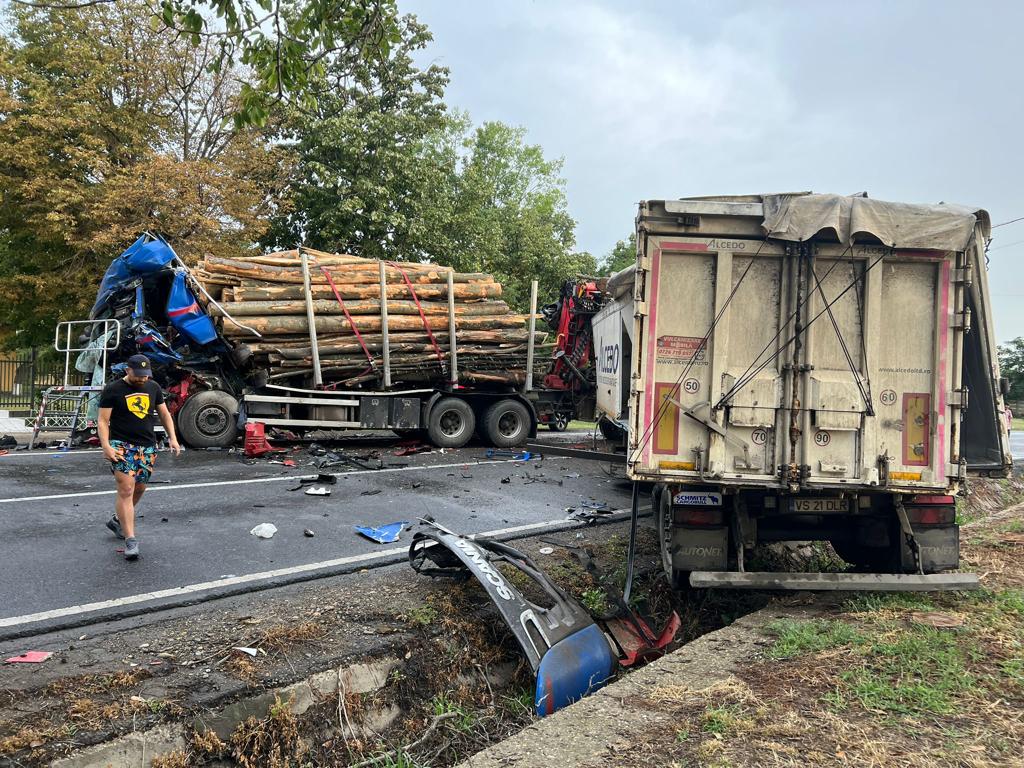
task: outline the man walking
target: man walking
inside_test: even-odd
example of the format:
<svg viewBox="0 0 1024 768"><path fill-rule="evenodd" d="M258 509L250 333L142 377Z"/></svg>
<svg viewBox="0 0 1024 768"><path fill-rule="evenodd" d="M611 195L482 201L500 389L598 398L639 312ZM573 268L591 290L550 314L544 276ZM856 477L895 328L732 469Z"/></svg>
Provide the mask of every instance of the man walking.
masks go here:
<svg viewBox="0 0 1024 768"><path fill-rule="evenodd" d="M101 393L98 424L98 433L105 458L109 461L117 484L116 513L105 525L116 535L125 540L124 556L127 561L139 558L139 547L134 528L135 512L152 474L156 456L156 441L153 416L158 415L169 439L169 445L176 455L180 455L181 449L177 440L171 415L164 402L161 387L152 380L151 362L142 354L130 357L127 362L127 373L123 378L106 385Z"/></svg>

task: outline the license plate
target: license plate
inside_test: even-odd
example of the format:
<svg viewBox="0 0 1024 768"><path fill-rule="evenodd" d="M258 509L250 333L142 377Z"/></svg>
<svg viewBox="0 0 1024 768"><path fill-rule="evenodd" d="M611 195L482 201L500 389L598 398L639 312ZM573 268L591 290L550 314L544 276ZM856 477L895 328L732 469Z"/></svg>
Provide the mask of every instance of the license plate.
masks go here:
<svg viewBox="0 0 1024 768"><path fill-rule="evenodd" d="M821 513L848 512L850 507L849 503L849 499L827 498L800 498L791 500L791 508L794 513Z"/></svg>

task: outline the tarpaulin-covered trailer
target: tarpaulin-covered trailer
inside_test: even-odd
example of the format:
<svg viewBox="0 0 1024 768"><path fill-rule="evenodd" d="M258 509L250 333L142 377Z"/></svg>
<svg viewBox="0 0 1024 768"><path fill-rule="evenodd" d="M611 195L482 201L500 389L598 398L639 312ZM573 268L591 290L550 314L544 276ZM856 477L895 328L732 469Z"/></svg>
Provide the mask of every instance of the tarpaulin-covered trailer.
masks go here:
<svg viewBox="0 0 1024 768"><path fill-rule="evenodd" d="M958 535L953 499L969 470L1005 474L1011 465L987 283L985 250L990 224L985 211L948 205L911 205L854 197L806 193L643 202L639 207L628 470L632 479L657 482L655 499L665 567L674 578L707 585L758 581L742 575L744 549L766 540L829 539L843 558L868 570L923 574L953 569L958 566Z"/></svg>

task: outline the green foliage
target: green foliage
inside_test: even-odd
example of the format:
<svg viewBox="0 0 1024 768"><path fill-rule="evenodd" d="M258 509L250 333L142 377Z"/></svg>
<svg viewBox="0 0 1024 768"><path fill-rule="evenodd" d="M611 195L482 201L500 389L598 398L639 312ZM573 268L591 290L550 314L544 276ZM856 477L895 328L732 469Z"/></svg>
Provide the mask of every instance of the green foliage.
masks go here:
<svg viewBox="0 0 1024 768"><path fill-rule="evenodd" d="M540 303L555 299L562 281L597 268L591 255L573 251L575 222L568 213L560 160L547 160L539 146L527 144L525 130L492 121L473 129L467 115L450 113L442 100L449 73L436 65L419 68L412 57L432 40L429 31L410 15L398 20L401 40L382 61L342 62L326 71L315 111L292 110L279 132L294 156L294 173L289 187L290 211L275 218L264 245L290 248L300 241L314 248L349 252L368 257L411 261L428 260L464 271L488 271L504 284L506 301L522 311L528 308L530 279L537 278L541 286Z"/></svg>
<svg viewBox="0 0 1024 768"><path fill-rule="evenodd" d="M220 129L238 97L231 73L210 74L205 67L214 54L209 47L195 48L137 23L149 7L139 0L123 0L117 4L67 10L14 7L8 13L12 33L0 39L0 189L0 343L18 346L47 343L58 320L83 318L94 298L100 276L115 255L146 229L166 234L184 258L205 252L235 254L261 232L268 190L274 186L279 164L263 142Z"/></svg>
<svg viewBox="0 0 1024 768"><path fill-rule="evenodd" d="M581 602L584 607L593 615L598 616L602 616L606 614L608 610L607 596L604 590L597 588L587 590L582 593Z"/></svg>
<svg viewBox="0 0 1024 768"><path fill-rule="evenodd" d="M395 0L162 0L157 4L137 8L136 22L149 17L148 29L170 42L180 41L196 48L212 44L215 53L206 66L211 74L243 67L251 79L242 86L233 114L236 128L266 124L273 105L284 100L310 109L315 103L315 94L311 87L329 59L342 57L384 58L400 38L396 23L397 7ZM89 10L118 5L122 0L14 0L25 5L56 9Z"/></svg>
<svg viewBox="0 0 1024 768"><path fill-rule="evenodd" d="M956 712L956 695L969 690L977 684L975 678L966 668L971 649L960 646L957 634L948 630L915 626L891 639L878 639L865 648L866 662L842 673L840 677L844 684L833 702L843 709L843 696L856 699L865 709L906 715L947 714Z"/></svg>
<svg viewBox="0 0 1024 768"><path fill-rule="evenodd" d="M626 240L619 240L611 251L603 258L599 267L599 275L611 275L635 264L636 258L636 234L631 232Z"/></svg>
<svg viewBox="0 0 1024 768"><path fill-rule="evenodd" d="M772 622L767 626L768 630L777 635L776 643L767 651L768 657L776 659L786 659L807 653L811 653L844 645L860 643L864 638L857 630L844 622L819 620L811 621L797 621L785 619Z"/></svg>
<svg viewBox="0 0 1024 768"><path fill-rule="evenodd" d="M709 706L701 716L701 728L703 732L716 736L724 736L736 730L744 720L741 706L733 704Z"/></svg>
<svg viewBox="0 0 1024 768"><path fill-rule="evenodd" d="M1006 344L998 346L998 355L1001 375L1010 381L1010 398L1015 400L1024 399L1024 337L1017 337Z"/></svg>
<svg viewBox="0 0 1024 768"><path fill-rule="evenodd" d="M454 714L455 716L450 722L455 729L465 732L471 731L476 723L476 716L473 711L446 694L441 693L435 696L430 703L430 707L434 716L446 714Z"/></svg>

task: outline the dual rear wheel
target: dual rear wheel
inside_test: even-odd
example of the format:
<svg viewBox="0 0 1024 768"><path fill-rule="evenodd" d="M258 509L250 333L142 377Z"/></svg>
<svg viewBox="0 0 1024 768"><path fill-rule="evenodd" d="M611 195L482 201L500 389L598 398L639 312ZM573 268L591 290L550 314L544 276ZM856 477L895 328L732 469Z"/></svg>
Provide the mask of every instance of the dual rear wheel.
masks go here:
<svg viewBox="0 0 1024 768"><path fill-rule="evenodd" d="M487 443L500 448L509 448L523 443L532 432L532 415L525 405L515 399L505 398L490 405L483 411L480 423L481 435ZM476 413L467 401L454 397L445 397L436 402L430 412L427 429L431 443L442 448L458 448L467 444L477 427Z"/></svg>

